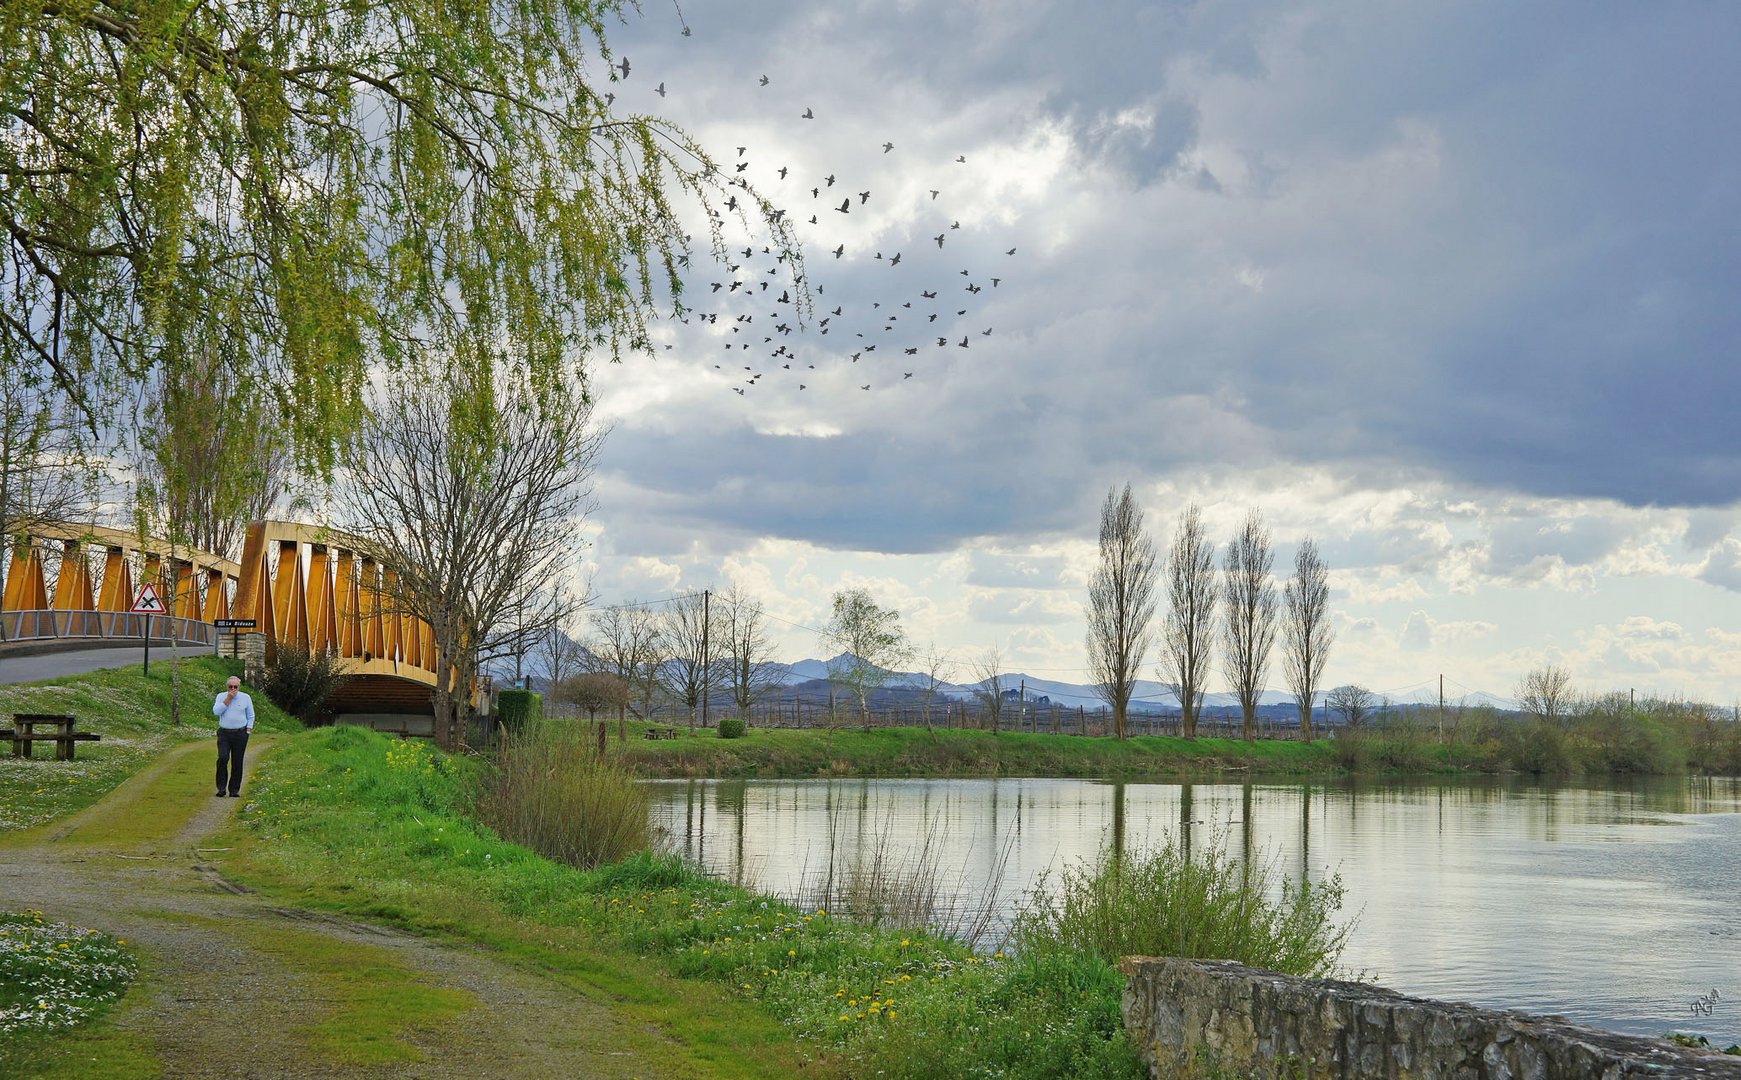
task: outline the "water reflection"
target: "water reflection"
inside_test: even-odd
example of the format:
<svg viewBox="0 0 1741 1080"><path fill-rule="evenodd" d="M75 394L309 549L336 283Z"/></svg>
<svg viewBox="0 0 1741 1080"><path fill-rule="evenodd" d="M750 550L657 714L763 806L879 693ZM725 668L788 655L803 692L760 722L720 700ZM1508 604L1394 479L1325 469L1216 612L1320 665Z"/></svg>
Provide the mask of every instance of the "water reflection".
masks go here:
<svg viewBox="0 0 1741 1080"><path fill-rule="evenodd" d="M1343 961L1404 992L1554 1013L1643 1034L1692 1029L1722 1040L1741 1040L1741 908L1736 869L1741 863L1741 782L1703 777L1612 786L1538 786L1515 781L1162 784L1060 780L657 782L655 816L678 850L727 880L793 896L812 878L870 852L895 859L927 842L940 854L958 903L975 904L988 893L1006 918L1045 868L1092 856L1105 845L1122 852L1157 843L1179 843L1189 854L1214 843L1247 859L1273 859L1280 872L1319 880L1339 872L1348 890L1350 912L1361 919ZM1711 1016L1690 1015L1690 1004L1714 987L1722 994ZM1007 873L995 874L1007 845Z"/></svg>

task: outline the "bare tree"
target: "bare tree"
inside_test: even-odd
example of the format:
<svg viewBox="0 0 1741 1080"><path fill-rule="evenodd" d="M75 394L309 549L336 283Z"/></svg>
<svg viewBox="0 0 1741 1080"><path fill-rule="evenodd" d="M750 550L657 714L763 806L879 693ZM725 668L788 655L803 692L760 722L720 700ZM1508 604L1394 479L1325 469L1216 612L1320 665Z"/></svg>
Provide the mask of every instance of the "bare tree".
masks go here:
<svg viewBox="0 0 1741 1080"><path fill-rule="evenodd" d="M1217 597L1213 544L1207 537L1199 509L1194 503L1184 510L1173 538L1165 571L1168 603L1163 632L1162 657L1156 674L1180 702L1183 737L1194 738L1208 680L1216 626L1215 621Z"/></svg>
<svg viewBox="0 0 1741 1080"><path fill-rule="evenodd" d="M726 669L724 680L739 718L748 723L751 711L766 694L783 681L786 666L773 661L766 628L766 617L761 604L737 586L715 600L722 614L718 627L724 639L718 662Z"/></svg>
<svg viewBox="0 0 1741 1080"><path fill-rule="evenodd" d="M847 688L857 703L864 728L870 730L869 695L893 677L897 666L906 663L911 654L898 610L881 608L866 589L861 587L837 592L832 597L832 615L822 635L830 647L842 650L828 664L828 679Z"/></svg>
<svg viewBox="0 0 1741 1080"><path fill-rule="evenodd" d="M663 652L657 613L632 601L625 604L596 610L593 616L594 636L589 650L597 670L617 675L629 689L629 693L618 707L619 739L626 737L626 714L631 701L638 700L643 704L642 716L650 715L651 701L657 688L657 672Z"/></svg>
<svg viewBox="0 0 1741 1080"><path fill-rule="evenodd" d="M1283 655L1285 675L1298 706L1303 737L1308 743L1312 737L1311 721L1314 691L1320 682L1330 646L1334 640L1334 631L1329 622L1327 569L1313 540L1307 538L1297 549L1294 563L1295 572L1284 588L1285 609Z"/></svg>
<svg viewBox="0 0 1741 1080"><path fill-rule="evenodd" d="M664 653L658 666L659 680L666 691L688 710L690 730L696 729L701 704L723 680L723 668L716 661L723 650L710 601L701 593L694 593L671 600L661 614L659 635L664 645Z"/></svg>
<svg viewBox="0 0 1741 1080"><path fill-rule="evenodd" d="M954 658L947 650L943 650L933 642L919 653L920 673L922 677L921 691L923 696L923 721L929 734L935 739L932 715L933 700L937 692L950 681L954 667Z"/></svg>
<svg viewBox="0 0 1741 1080"><path fill-rule="evenodd" d="M1278 601L1272 575L1273 557L1270 534L1258 510L1253 507L1225 554L1222 585L1226 673L1241 704L1244 738L1251 742L1255 737L1255 718L1274 640Z"/></svg>
<svg viewBox="0 0 1741 1080"><path fill-rule="evenodd" d="M1520 682L1516 692L1520 709L1551 724L1563 725L1571 702L1570 673L1559 665L1549 664L1527 673Z"/></svg>
<svg viewBox="0 0 1741 1080"><path fill-rule="evenodd" d="M589 482L600 437L591 424L591 406L577 392L558 402L559 386L539 394L500 370L492 383L443 370L438 373L405 370L390 393L380 393L358 436L358 465L339 487L334 509L337 527L399 575L391 602L401 612L427 621L435 651L436 743L445 748L461 743L480 651L511 624L516 632L536 629L525 616L531 596L548 595L577 568L581 525L589 504ZM566 617L567 606L555 602L539 610L551 617Z"/></svg>
<svg viewBox="0 0 1741 1080"><path fill-rule="evenodd" d="M1372 693L1362 686L1351 684L1338 687L1329 692L1327 700L1330 708L1342 716L1345 724L1349 728L1356 728L1372 710L1374 699Z"/></svg>
<svg viewBox="0 0 1741 1080"><path fill-rule="evenodd" d="M1125 738L1128 705L1152 639L1152 624L1156 606L1157 554L1152 540L1143 527L1143 513L1136 505L1128 483L1121 494L1115 489L1110 490L1102 507L1099 537L1099 563L1091 581L1086 614L1089 670L1099 696L1112 708L1114 734L1120 739Z"/></svg>
<svg viewBox="0 0 1741 1080"><path fill-rule="evenodd" d="M977 655L971 665L971 673L974 679L973 688L974 695L984 707L990 724L990 729L994 735L999 733L1003 700L1002 653L997 646L991 645Z"/></svg>
<svg viewBox="0 0 1741 1080"><path fill-rule="evenodd" d="M573 704L577 708L586 712L590 721L596 722L597 713L602 710L615 707L619 712L629 703L630 689L628 683L615 674L604 672L586 672L568 677L558 685L558 692L561 699Z"/></svg>
<svg viewBox="0 0 1741 1080"><path fill-rule="evenodd" d="M585 647L568 633L568 623L553 622L544 628L532 651L537 673L544 679L557 699L580 707L578 703L562 694L561 688L584 670L589 658Z"/></svg>

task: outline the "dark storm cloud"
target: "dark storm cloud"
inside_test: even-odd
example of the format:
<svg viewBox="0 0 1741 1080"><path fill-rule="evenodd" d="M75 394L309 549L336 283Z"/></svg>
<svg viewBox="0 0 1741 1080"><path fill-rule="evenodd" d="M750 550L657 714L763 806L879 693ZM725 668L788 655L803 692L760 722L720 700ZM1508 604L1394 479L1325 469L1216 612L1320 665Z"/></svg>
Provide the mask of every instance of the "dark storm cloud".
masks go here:
<svg viewBox="0 0 1741 1080"><path fill-rule="evenodd" d="M977 301L974 317L999 331L982 349L936 359L897 393L857 396L840 338L807 341L821 373L803 400L763 383L742 399L726 391L684 425L618 429L605 464L665 521L888 551L945 551L971 537L1084 533L1107 485L1205 468L1328 465L1349 475L1382 469L1540 496L1608 497L1632 504L1725 505L1741 491L1731 404L1741 396L1741 308L1732 297L1741 273L1741 81L1727 55L1741 35L1741 9L1732 6L1283 4L863 4L756 3L685 8L694 35L683 39L660 8L616 40L673 95L644 101L692 128L726 135L717 154L762 137L811 173L846 167L887 193L906 177L912 200L852 223L852 257L837 262L808 240L823 304L869 302L890 278L866 251L923 249L935 228L921 188L971 174L976 189L948 195L983 212L972 250L977 270L1005 242L1021 250L1002 289ZM1044 187L1031 202L987 203L987 175L941 171L957 152L1019 146L1050 131L1066 140L1056 172L1040 150L1015 160ZM755 434L770 416L835 419L845 434L823 440ZM1532 546L1507 533L1493 557L1509 567ZM682 360L711 377L715 357L685 343ZM773 190L807 208L801 184ZM878 385L902 369L880 362Z"/></svg>

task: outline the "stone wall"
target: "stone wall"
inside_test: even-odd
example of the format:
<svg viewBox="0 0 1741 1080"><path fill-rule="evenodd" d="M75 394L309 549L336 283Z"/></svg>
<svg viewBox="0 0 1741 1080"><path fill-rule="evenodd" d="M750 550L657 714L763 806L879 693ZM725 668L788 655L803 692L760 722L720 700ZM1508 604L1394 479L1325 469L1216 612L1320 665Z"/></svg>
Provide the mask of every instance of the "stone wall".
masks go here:
<svg viewBox="0 0 1741 1080"><path fill-rule="evenodd" d="M1152 1077L1278 1077L1417 1078L1421 1080L1619 1080L1637 1077L1741 1077L1741 1058L1579 1027L1561 1020L1409 997L1373 985L1283 976L1230 962L1131 957L1119 964L1126 977L1123 1006L1125 1026L1140 1046Z"/></svg>

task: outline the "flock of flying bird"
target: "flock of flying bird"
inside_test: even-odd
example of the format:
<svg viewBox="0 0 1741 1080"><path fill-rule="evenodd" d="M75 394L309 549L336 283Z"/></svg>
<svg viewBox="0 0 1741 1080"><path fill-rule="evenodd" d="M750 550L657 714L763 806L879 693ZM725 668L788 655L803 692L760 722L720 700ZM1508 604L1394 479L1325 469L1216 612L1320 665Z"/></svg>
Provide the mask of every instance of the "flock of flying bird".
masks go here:
<svg viewBox="0 0 1741 1080"><path fill-rule="evenodd" d="M882 299L864 301L831 296L815 267L866 257L842 241L829 246L826 239L813 247L806 276L813 281L809 323L789 252L751 242L731 248L722 264L707 264L719 272L688 284L684 325L707 329L716 357L713 367L728 377L732 390L742 397L776 380L794 382L801 392L819 385L818 374L838 365L852 371L851 385L862 391L912 380L940 350L968 349L992 336L995 328L970 321L983 293L1001 287L1006 276L980 273L946 257L952 243L959 249L961 221L936 211L936 234L919 239L919 250L872 250L869 263L889 272ZM783 208L773 212L816 235L872 204L874 190L857 190L833 173L804 180L782 164L761 187L765 197ZM748 190L749 147L737 146L735 158L723 165L729 184ZM927 189L930 204L936 204L948 181ZM616 66L626 80L632 67L625 56ZM739 211L738 196L730 195L723 209ZM814 109L806 107L797 119L814 121ZM897 152L894 142L882 142L883 155ZM998 258L1014 258L1018 248L1008 247ZM957 155L950 164L966 165L966 155ZM763 73L757 85L766 88L772 80ZM663 81L653 92L667 96ZM800 185L788 197L788 184Z"/></svg>

